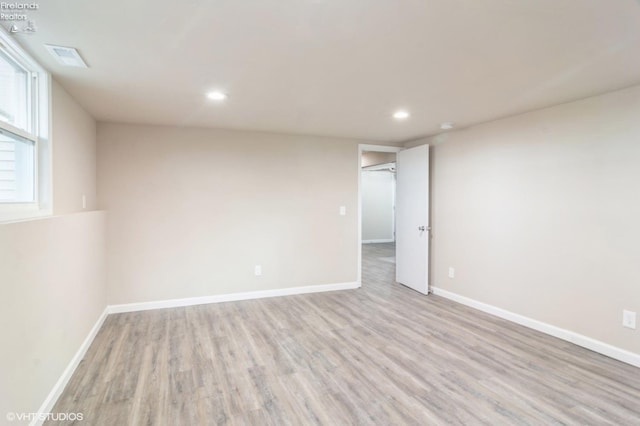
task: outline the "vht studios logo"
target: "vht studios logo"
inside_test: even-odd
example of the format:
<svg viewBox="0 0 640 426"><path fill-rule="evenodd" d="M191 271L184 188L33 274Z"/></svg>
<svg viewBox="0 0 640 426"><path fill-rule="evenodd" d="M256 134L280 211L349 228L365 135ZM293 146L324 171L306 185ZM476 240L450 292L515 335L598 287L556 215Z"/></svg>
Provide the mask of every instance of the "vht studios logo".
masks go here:
<svg viewBox="0 0 640 426"><path fill-rule="evenodd" d="M61 421L80 422L84 420L84 413L32 413L8 412L6 415L6 420L10 422L16 421L22 422L27 421L32 422L37 421L41 422L48 421L52 421L56 422Z"/></svg>
<svg viewBox="0 0 640 426"><path fill-rule="evenodd" d="M0 20L5 21L26 21L29 19L27 13L28 12L33 12L39 9L39 3L20 3L4 2L0 2Z"/></svg>

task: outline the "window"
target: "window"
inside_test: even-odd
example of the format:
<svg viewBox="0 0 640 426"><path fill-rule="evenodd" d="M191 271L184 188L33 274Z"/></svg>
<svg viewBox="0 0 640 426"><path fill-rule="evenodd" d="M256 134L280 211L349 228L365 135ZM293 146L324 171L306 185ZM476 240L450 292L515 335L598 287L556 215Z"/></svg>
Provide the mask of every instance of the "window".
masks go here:
<svg viewBox="0 0 640 426"><path fill-rule="evenodd" d="M22 203L35 201L35 156L34 141L22 138L11 133L2 131L0 134L0 202L7 203Z"/></svg>
<svg viewBox="0 0 640 426"><path fill-rule="evenodd" d="M22 49L4 30L0 29L0 221L21 219L51 213L49 166L50 162L49 121L49 74L26 54Z"/></svg>

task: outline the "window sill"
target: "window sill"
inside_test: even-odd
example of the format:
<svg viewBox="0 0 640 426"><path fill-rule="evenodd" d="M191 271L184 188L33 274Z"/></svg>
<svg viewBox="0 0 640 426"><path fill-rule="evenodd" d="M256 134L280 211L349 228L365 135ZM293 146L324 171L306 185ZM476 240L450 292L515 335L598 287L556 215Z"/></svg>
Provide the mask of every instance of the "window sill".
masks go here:
<svg viewBox="0 0 640 426"><path fill-rule="evenodd" d="M34 220L40 219L52 216L52 212L49 208L45 210L39 209L28 210L0 211L0 225L13 223Z"/></svg>

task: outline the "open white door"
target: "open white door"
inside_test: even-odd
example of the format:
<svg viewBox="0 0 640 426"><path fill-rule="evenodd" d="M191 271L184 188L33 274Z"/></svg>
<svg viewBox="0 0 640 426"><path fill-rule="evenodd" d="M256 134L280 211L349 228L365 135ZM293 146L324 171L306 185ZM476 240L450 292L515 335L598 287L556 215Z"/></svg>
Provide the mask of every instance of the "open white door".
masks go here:
<svg viewBox="0 0 640 426"><path fill-rule="evenodd" d="M396 281L424 294L428 294L429 223L429 145L423 145L398 152L397 156L396 177Z"/></svg>

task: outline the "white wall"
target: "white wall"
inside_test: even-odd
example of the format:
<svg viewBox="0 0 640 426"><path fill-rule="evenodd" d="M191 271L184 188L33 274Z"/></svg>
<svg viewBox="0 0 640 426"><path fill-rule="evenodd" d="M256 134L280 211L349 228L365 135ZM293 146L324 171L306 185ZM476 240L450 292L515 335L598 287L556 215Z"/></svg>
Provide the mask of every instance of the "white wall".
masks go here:
<svg viewBox="0 0 640 426"><path fill-rule="evenodd" d="M104 255L104 212L85 213L0 225L0 299L3 305L0 310L2 350L0 354L0 409L3 418L7 412L35 412L45 400L106 306Z"/></svg>
<svg viewBox="0 0 640 426"><path fill-rule="evenodd" d="M0 343L0 417L3 421L7 412L36 412L54 386L106 306L104 213L94 211L0 225ZM82 209L76 195L83 191L90 197L95 197L95 134L91 130L95 125L94 120L76 104L55 81L52 88L53 104L53 172L54 210L55 214L76 212ZM69 158L62 158L60 152L69 154Z"/></svg>
<svg viewBox="0 0 640 426"><path fill-rule="evenodd" d="M119 304L357 281L357 211L358 141L331 138L206 129L99 123L98 128L98 190L100 207L109 211L108 240L109 304ZM253 276L256 263L262 266L263 276ZM339 206L346 206L346 216L339 216Z"/></svg>
<svg viewBox="0 0 640 426"><path fill-rule="evenodd" d="M364 171L363 169L361 183L362 209L362 238L363 242L389 242L394 240L394 215L395 193L395 175L389 171Z"/></svg>
<svg viewBox="0 0 640 426"><path fill-rule="evenodd" d="M640 86L476 126L410 144L432 143L432 284L437 287L640 354L640 330L622 328L622 309L640 310ZM455 279L447 278L448 266L456 267Z"/></svg>
<svg viewBox="0 0 640 426"><path fill-rule="evenodd" d="M53 169L53 196L54 200L53 213L57 215L82 211L82 195L86 196L86 210L96 210L96 122L65 90L62 86L54 80L53 85L52 111Z"/></svg>

